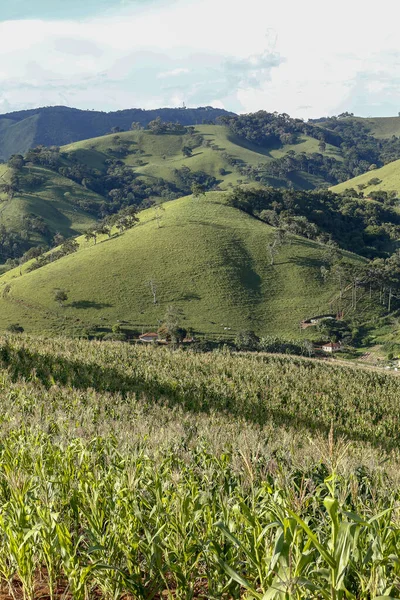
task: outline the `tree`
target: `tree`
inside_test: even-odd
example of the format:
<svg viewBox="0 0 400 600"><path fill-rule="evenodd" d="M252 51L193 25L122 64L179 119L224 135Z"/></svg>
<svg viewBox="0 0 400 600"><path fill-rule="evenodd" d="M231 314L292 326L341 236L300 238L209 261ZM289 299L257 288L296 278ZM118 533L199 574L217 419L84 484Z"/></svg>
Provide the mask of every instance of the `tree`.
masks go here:
<svg viewBox="0 0 400 600"><path fill-rule="evenodd" d="M307 355L309 357L313 356L314 352L314 345L312 341L305 339L307 340L303 340L302 345L302 353Z"/></svg>
<svg viewBox="0 0 400 600"><path fill-rule="evenodd" d="M187 146L184 146L182 149L182 153L184 157L191 157L193 153L191 148Z"/></svg>
<svg viewBox="0 0 400 600"><path fill-rule="evenodd" d="M56 289L54 293L54 300L60 304L60 306L64 306L64 302L66 302L68 298L68 295L66 291L62 289Z"/></svg>
<svg viewBox="0 0 400 600"><path fill-rule="evenodd" d="M53 246L55 247L60 246L65 242L65 238L61 233L57 232L56 233L53 238Z"/></svg>
<svg viewBox="0 0 400 600"><path fill-rule="evenodd" d="M270 257L270 266L274 265L274 261L275 257L279 250L286 240L287 232L284 228L277 228L275 231L272 242L268 244L268 249Z"/></svg>
<svg viewBox="0 0 400 600"><path fill-rule="evenodd" d="M115 126L111 128L111 133L118 133L123 131L124 130L120 128L122 127L116 126Z"/></svg>
<svg viewBox="0 0 400 600"><path fill-rule="evenodd" d="M79 243L74 239L71 238L66 240L65 241L61 246L61 250L63 254L70 254L76 252L79 248Z"/></svg>
<svg viewBox="0 0 400 600"><path fill-rule="evenodd" d="M181 321L183 317L182 310L175 306L171 305L167 309L163 321L163 322L159 329L160 335L164 337L168 340L174 343L181 341L185 338L186 334L186 330L180 326Z"/></svg>
<svg viewBox="0 0 400 600"><path fill-rule="evenodd" d="M23 156L19 154L14 154L9 158L8 163L8 167L9 167L17 171L17 170L21 170L22 168L25 164L25 160Z"/></svg>
<svg viewBox="0 0 400 600"><path fill-rule="evenodd" d="M246 350L253 351L258 349L259 347L260 338L256 335L254 331L248 330L240 331L235 338L235 343L236 347L240 350Z"/></svg>
<svg viewBox="0 0 400 600"><path fill-rule="evenodd" d="M165 208L161 205L156 205L155 208L155 216L157 223L157 227L160 228L161 226L161 222L164 211L165 213Z"/></svg>
<svg viewBox="0 0 400 600"><path fill-rule="evenodd" d="M151 278L148 283L149 287L150 287L151 293L153 297L153 304L156 304L157 302L157 285L156 281L152 278Z"/></svg>
<svg viewBox="0 0 400 600"><path fill-rule="evenodd" d="M325 141L321 140L318 145L319 150L323 153L326 149L326 145Z"/></svg>
<svg viewBox="0 0 400 600"><path fill-rule="evenodd" d="M92 239L94 239L96 245L97 238L97 234L96 232L91 230L87 230L85 234L85 238L88 242Z"/></svg>
<svg viewBox="0 0 400 600"><path fill-rule="evenodd" d="M191 186L191 189L192 195L196 198L200 197L201 195L205 195L205 190L204 186L196 182L193 182Z"/></svg>
<svg viewBox="0 0 400 600"><path fill-rule="evenodd" d="M157 135L165 132L165 125L162 121L160 117L158 117L154 120L149 122L148 124L148 128L152 133Z"/></svg>
<svg viewBox="0 0 400 600"><path fill-rule="evenodd" d="M140 122L132 122L130 129L133 131L135 131L143 129L143 127Z"/></svg>
<svg viewBox="0 0 400 600"><path fill-rule="evenodd" d="M109 237L111 237L111 229L108 225L104 224L100 224L95 230L98 235L106 235Z"/></svg>

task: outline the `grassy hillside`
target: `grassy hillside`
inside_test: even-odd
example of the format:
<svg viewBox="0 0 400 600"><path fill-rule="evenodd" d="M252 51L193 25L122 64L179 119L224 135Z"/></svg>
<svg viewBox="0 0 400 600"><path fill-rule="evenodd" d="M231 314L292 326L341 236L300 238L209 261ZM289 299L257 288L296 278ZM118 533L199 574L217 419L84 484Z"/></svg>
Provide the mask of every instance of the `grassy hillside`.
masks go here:
<svg viewBox="0 0 400 600"><path fill-rule="evenodd" d="M0 159L6 161L12 154L17 153L23 154L35 145L35 141L39 118L39 115L32 115L21 121L14 121L13 119L9 118L0 117Z"/></svg>
<svg viewBox="0 0 400 600"><path fill-rule="evenodd" d="M178 122L184 125L191 125L200 124L205 120L213 122L218 116L233 114L221 109L209 107L182 110L177 108L158 109L152 110L130 109L107 113L99 111L82 110L60 106L55 106L19 111L0 115L0 159L6 160L13 154L19 153L24 154L29 148L42 144L47 146L67 144L78 140L87 139L106 134L114 127L118 127L124 130L128 130L133 122L138 122L144 126L159 116L166 121Z"/></svg>
<svg viewBox="0 0 400 600"><path fill-rule="evenodd" d="M94 207L111 202L107 190L100 189L102 195L91 190L85 183L84 175L73 179L60 175L58 168L76 169L83 165L96 170L90 177L95 181L101 175L106 177L107 165L116 160L133 171L138 181L144 181L152 185L161 180L175 186L175 195L182 195L190 190L190 184L184 187L176 171L186 167L191 174L202 171L206 176L212 176L223 191L236 184L253 181L241 172L241 167L253 168L262 165L267 165L290 150L296 152L311 151L317 143L315 139L303 137L298 144L269 151L234 137L226 126L202 125L196 127L194 133L155 135L145 130L122 132L74 143L61 148L59 163L56 169L29 163L16 173L19 181L18 187L11 197L5 193L0 193L0 223L20 240L21 252L7 254L13 258L35 244L49 244L55 233L59 232L66 237L77 235L93 225L100 216L100 211ZM312 188L325 184L322 179L307 173L299 173L292 179L296 188ZM27 230L24 224L26 219L32 217L42 218L48 230L45 234ZM0 165L0 184L9 183L14 172L5 165ZM270 176L265 183L280 186L288 183ZM31 186L28 181L32 176L42 178L41 184ZM147 196L159 202L162 198L149 188ZM182 151L186 147L194 148L192 156L186 158ZM335 147L328 147L327 152L336 152Z"/></svg>
<svg viewBox="0 0 400 600"><path fill-rule="evenodd" d="M375 137L379 139L385 139L390 138L394 135L399 136L400 134L400 117L377 117L375 118L368 118L358 119L368 127L370 133Z"/></svg>
<svg viewBox="0 0 400 600"><path fill-rule="evenodd" d="M206 144L194 148L192 157L185 158L182 153L182 148L193 143L193 135L154 135L148 131L130 131L82 141L66 146L62 150L76 156L77 161L82 161L94 168L102 168L107 158L114 157L121 145L127 145L128 156L120 158L125 164L134 168L138 175L153 178L161 177L169 181L175 181L174 170L185 166L194 171L202 170L218 179L222 189L243 179L243 175L229 163L228 155L237 161L238 166L243 165L256 166L269 163L275 159L280 158L292 149L295 153L306 152L316 152L318 148L318 141L308 136L301 137L298 144L283 145L280 149L267 150L232 135L228 127L215 125L198 125L194 131L202 136ZM296 187L314 187L313 176L303 173L303 182ZM337 148L327 144L326 153L340 159ZM219 174L221 169L227 171L226 175ZM270 183L274 185L275 181L271 176ZM319 180L319 185L323 185L323 180ZM280 185L287 185L283 180Z"/></svg>
<svg viewBox="0 0 400 600"><path fill-rule="evenodd" d="M283 246L275 260L276 265L270 266L267 246L273 233L273 228L225 204L225 194L213 192L198 200L190 196L166 203L159 228L153 208L140 213L140 224L123 234L91 244L82 239L80 251L30 273L26 273L29 263L23 266L21 277L19 268L5 274L0 280L1 327L6 328L10 323L19 322L28 331L37 333L45 331L73 333L97 326L109 328L118 320L125 321L133 328L156 328L169 305L175 305L183 310L184 324L202 332L229 335L243 329L252 329L261 334L275 334L283 336L298 336L300 319L329 310L329 302L335 294L334 288L322 283L320 269L324 247L311 241L293 236L290 243ZM68 301L63 309L54 300L54 288L68 290ZM157 304L154 304L149 284L151 279L157 287Z"/></svg>
<svg viewBox="0 0 400 600"><path fill-rule="evenodd" d="M367 186L362 188L366 197L370 192L379 190L388 191L395 191L400 195L400 160L397 160L386 165L378 169L369 172L344 182L331 188L334 191L339 193L349 188L354 188L358 190L358 186ZM375 184L369 184L370 181L375 178L379 179L381 183Z"/></svg>
<svg viewBox="0 0 400 600"><path fill-rule="evenodd" d="M58 231L67 238L81 233L95 223L95 217L80 207L79 202L86 201L100 204L104 200L101 196L69 179L64 177L53 171L37 166L26 166L18 174L21 189L11 198L4 193L0 193L0 225L4 225L8 230L18 233L24 228L24 219L32 215L42 218L48 229L49 233L44 236L34 232L30 233L28 245L45 242ZM0 165L0 184L9 182L13 172L5 165ZM40 177L41 181L40 185L32 189L25 185L28 176L34 175Z"/></svg>

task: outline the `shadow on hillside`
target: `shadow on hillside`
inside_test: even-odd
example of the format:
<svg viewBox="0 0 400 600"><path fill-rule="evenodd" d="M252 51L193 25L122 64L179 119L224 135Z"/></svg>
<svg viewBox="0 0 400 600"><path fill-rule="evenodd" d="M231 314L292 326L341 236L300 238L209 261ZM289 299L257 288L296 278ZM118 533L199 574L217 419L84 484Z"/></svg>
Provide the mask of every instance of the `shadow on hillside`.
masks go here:
<svg viewBox="0 0 400 600"><path fill-rule="evenodd" d="M85 300L81 300L79 301L75 301L68 304L67 307L81 309L95 309L99 310L105 308L111 307L114 305L107 303L100 303L93 301Z"/></svg>
<svg viewBox="0 0 400 600"><path fill-rule="evenodd" d="M255 262L252 256L241 239L233 237L230 247L222 247L221 252L225 268L230 270L230 277L234 293L238 295L243 291L250 295L253 303L260 303L262 299L261 287L262 279L255 269Z"/></svg>
<svg viewBox="0 0 400 600"><path fill-rule="evenodd" d="M190 412L196 413L221 412L235 418L243 418L260 426L273 422L277 426L283 426L315 433L328 434L332 425L320 421L311 415L292 414L283 407L271 407L260 388L258 400L241 398L240 402L235 396L235 390L224 389L224 393L216 395L212 388L207 389L207 384L196 387L195 383L191 386L184 386L180 380L158 381L157 375L153 378L127 375L122 370L102 364L90 363L69 359L63 356L36 353L26 348L15 348L7 342L0 349L0 366L7 369L14 382L21 378L38 380L48 389L55 384L84 390L93 389L99 392L119 393L124 396L130 393L146 396L148 401L161 402L171 407L178 406ZM354 441L365 441L387 450L397 447L400 440L400 434L387 440L372 441L361 431L357 432L350 421L348 425L335 423L335 435L343 435Z"/></svg>
<svg viewBox="0 0 400 600"><path fill-rule="evenodd" d="M318 269L323 265L323 261L321 259L310 257L306 257L303 256L299 257L293 257L286 261L286 265L290 263L299 266L311 268L318 268ZM280 263L283 264L285 263Z"/></svg>
<svg viewBox="0 0 400 600"><path fill-rule="evenodd" d="M176 300L179 301L200 300L201 300L201 296L194 292L189 292L185 294L184 294L179 298Z"/></svg>
<svg viewBox="0 0 400 600"><path fill-rule="evenodd" d="M228 225L220 224L209 221L205 221L195 220L189 219L188 222L189 224L193 224L211 227L216 229L220 229L222 230L231 228Z"/></svg>

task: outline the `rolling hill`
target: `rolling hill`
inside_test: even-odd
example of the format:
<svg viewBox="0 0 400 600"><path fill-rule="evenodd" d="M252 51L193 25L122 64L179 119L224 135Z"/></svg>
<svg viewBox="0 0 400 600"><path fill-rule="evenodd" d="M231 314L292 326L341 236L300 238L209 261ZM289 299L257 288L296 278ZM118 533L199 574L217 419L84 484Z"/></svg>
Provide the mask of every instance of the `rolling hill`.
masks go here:
<svg viewBox="0 0 400 600"><path fill-rule="evenodd" d="M128 329L139 331L157 328L170 304L180 308L184 316L183 325L208 334L231 335L242 329L251 329L263 334L299 337L299 320L328 310L335 291L332 285L323 283L320 270L324 246L300 237L290 236L290 243L284 245L276 258L275 265L270 266L267 248L275 229L226 204L226 193L212 192L201 198L189 196L166 203L160 223L156 220L154 208L141 212L139 226L108 239L104 236L95 244L80 237L80 251L28 273L29 263L8 272L0 278L1 329L18 321L28 332L80 334L84 331L107 331L118 321L125 323ZM56 287L68 291L68 300L63 308L53 299ZM150 280L156 288L157 304L153 303Z"/></svg>
<svg viewBox="0 0 400 600"><path fill-rule="evenodd" d="M59 146L80 140L100 136L110 132L113 127L117 127L128 131L133 121L145 126L157 117L167 121L177 122L183 125L194 125L215 120L218 116L232 114L224 110L210 107L191 109L168 108L153 110L130 109L107 113L98 111L81 110L62 106L54 106L14 112L0 115L0 159L6 160L13 154L24 154L28 149L38 145Z"/></svg>
<svg viewBox="0 0 400 600"><path fill-rule="evenodd" d="M116 156L128 166L133 168L138 175L152 179L161 177L169 181L176 181L175 170L185 166L194 171L202 171L217 178L222 189L244 179L237 167L266 165L290 151L297 153L317 151L318 140L305 135L301 136L297 144L284 144L281 148L267 150L255 144L251 144L233 135L225 125L197 125L194 132L203 138L203 142L199 146L195 143L192 157L183 157L182 148L191 145L197 137L192 135L154 135L148 131L129 131L77 142L63 147L62 152L69 154L69 159L84 163L93 168L103 169L106 160ZM318 177L302 173L305 187L313 188ZM337 156L337 148L328 144L326 151L328 155ZM286 185L285 181L277 181L275 177L270 177L268 182ZM319 178L319 184L324 185L324 181ZM221 175L221 168L227 173ZM232 158L237 164L232 166Z"/></svg>
<svg viewBox="0 0 400 600"><path fill-rule="evenodd" d="M363 191L365 196L374 191L396 192L397 195L400 195L400 160L396 160L378 169L373 170L354 178L332 187L332 191L340 193L348 189L353 188L358 191Z"/></svg>
<svg viewBox="0 0 400 600"><path fill-rule="evenodd" d="M390 139L393 135L400 136L400 117L398 116L396 117L386 117L364 118L355 118L359 121L365 125L373 136L378 139Z"/></svg>
<svg viewBox="0 0 400 600"><path fill-rule="evenodd" d="M27 163L17 174L19 183L11 198L4 193L0 193L0 224L18 238L21 251L11 256L19 256L32 245L48 245L57 231L66 237L79 235L92 226L99 218L100 207L110 205L110 199L107 190L94 186L97 192L90 188L84 169L93 170L93 180L106 176L110 161L116 161L128 169L136 180L146 182L148 188L145 195L151 199L158 201L190 193L190 180L182 181L185 169L192 175L201 172L204 177L209 176L220 189L224 190L240 183L252 182L251 178L243 174L243 169L268 165L288 151L296 153L314 149L318 141L305 135L301 137L298 144L292 144L268 151L254 144L250 144L232 135L228 127L213 125L198 125L192 133L156 135L146 130L122 132L73 143L60 149L58 169L48 168L40 164ZM321 178L305 173L298 173L296 187L314 188L326 184ZM41 233L25 228L26 218L39 217L47 229ZM0 184L10 182L14 171L5 165L0 165ZM264 181L272 185L286 185L286 182L270 176ZM186 147L193 147L192 156L185 157L182 151ZM335 154L337 149L328 145L326 152ZM160 191L157 184L163 180L164 191ZM30 183L32 177L39 179L33 187ZM72 174L68 177L61 174L67 171ZM168 196L159 196L165 191Z"/></svg>

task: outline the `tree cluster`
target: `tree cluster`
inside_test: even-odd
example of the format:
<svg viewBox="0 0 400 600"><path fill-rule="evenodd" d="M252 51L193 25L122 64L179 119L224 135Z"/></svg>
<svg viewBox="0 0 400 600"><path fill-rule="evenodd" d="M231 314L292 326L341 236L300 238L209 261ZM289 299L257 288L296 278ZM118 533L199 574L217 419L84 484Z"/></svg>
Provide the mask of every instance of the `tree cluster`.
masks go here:
<svg viewBox="0 0 400 600"><path fill-rule="evenodd" d="M353 190L338 195L328 190L313 191L309 192L267 187L261 189L243 188L238 187L231 192L228 201L233 206L264 221L273 226L282 228L293 234L302 236L325 243L332 240L345 249L369 258L389 256L396 249L396 241L400 234L400 214L389 205L364 199Z"/></svg>

